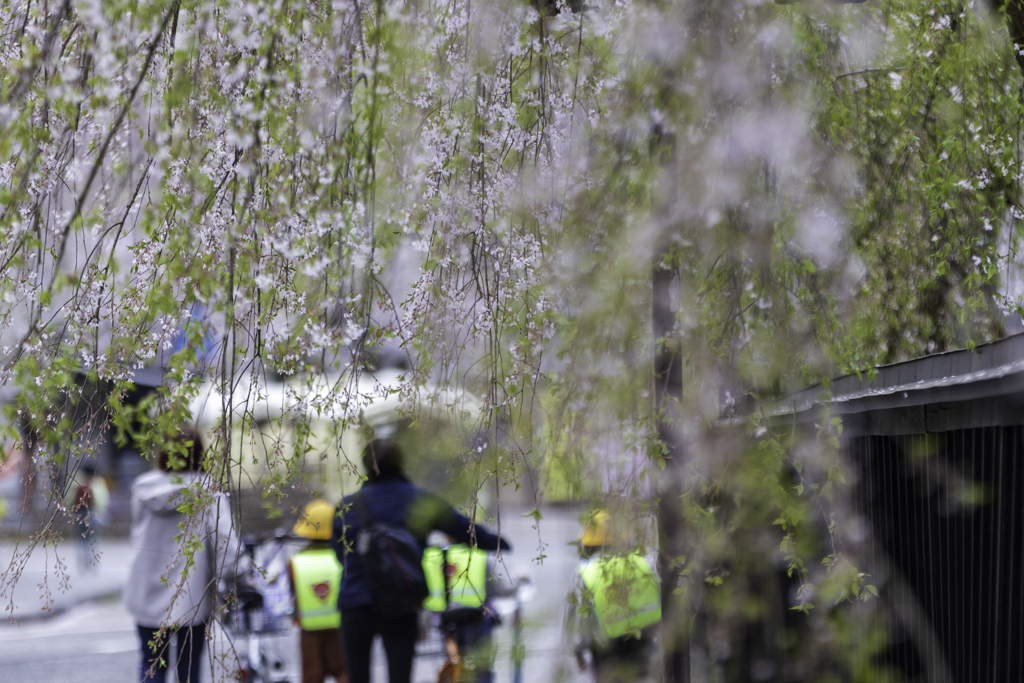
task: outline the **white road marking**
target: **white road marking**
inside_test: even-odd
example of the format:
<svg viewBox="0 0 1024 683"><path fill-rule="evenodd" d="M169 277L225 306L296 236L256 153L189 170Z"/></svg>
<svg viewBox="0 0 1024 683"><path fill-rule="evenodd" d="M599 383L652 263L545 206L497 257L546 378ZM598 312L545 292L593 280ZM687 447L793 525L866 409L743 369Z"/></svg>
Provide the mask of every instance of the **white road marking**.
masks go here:
<svg viewBox="0 0 1024 683"><path fill-rule="evenodd" d="M91 648L92 652L96 654L115 654L136 651L139 647L139 645L134 637L130 639L104 640L97 643Z"/></svg>

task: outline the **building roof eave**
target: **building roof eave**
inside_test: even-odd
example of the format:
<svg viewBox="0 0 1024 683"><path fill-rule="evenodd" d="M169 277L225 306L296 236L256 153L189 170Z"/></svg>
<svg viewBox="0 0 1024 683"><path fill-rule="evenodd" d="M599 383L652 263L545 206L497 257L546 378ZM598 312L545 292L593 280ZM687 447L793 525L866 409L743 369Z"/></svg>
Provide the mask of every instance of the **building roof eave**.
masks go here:
<svg viewBox="0 0 1024 683"><path fill-rule="evenodd" d="M997 397L1024 393L1024 333L974 347L940 353L876 368L875 377L869 381L866 374L842 376L833 381L828 391L818 384L766 405L766 415L774 419L785 418L798 420L818 406L828 406L834 413L843 414Z"/></svg>

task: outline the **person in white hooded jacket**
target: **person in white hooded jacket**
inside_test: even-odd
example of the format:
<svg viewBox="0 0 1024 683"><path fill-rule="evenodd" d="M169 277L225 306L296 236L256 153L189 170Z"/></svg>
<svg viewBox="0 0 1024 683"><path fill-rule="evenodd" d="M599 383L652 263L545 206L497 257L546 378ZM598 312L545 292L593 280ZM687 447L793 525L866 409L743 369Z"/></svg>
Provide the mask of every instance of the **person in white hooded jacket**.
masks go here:
<svg viewBox="0 0 1024 683"><path fill-rule="evenodd" d="M219 581L238 577L244 560L234 528L226 494L214 492L209 475L204 471L201 439L193 426L187 425L160 450L158 469L139 476L131 487L131 524L128 581L125 592L126 607L137 624L142 650L141 679L144 683L164 683L167 679L167 664L175 654L177 683L198 683L207 625L212 615ZM194 514L182 512L191 508Z"/></svg>

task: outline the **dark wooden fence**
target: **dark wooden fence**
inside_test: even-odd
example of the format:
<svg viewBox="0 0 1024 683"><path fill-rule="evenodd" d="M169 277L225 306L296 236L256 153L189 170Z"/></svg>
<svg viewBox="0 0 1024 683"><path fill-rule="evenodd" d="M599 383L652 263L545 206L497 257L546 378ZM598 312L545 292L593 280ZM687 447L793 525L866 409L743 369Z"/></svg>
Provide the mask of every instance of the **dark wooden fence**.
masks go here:
<svg viewBox="0 0 1024 683"><path fill-rule="evenodd" d="M1022 427L998 426L919 434L861 436L848 440L849 454L858 474L857 501L872 530L867 563L882 589L885 619L892 645L884 657L912 680L970 682L1021 680L1024 646L1024 475Z"/></svg>
<svg viewBox="0 0 1024 683"><path fill-rule="evenodd" d="M822 408L843 418L845 446L855 478L855 505L870 531L861 559L880 590L883 617L891 644L880 658L902 672L906 680L934 683L982 683L1024 680L1024 461L1024 333L974 348L939 354L878 368L869 381L867 373L836 378L828 389L812 386L777 402L771 410L780 425L802 424L809 432L820 421Z"/></svg>

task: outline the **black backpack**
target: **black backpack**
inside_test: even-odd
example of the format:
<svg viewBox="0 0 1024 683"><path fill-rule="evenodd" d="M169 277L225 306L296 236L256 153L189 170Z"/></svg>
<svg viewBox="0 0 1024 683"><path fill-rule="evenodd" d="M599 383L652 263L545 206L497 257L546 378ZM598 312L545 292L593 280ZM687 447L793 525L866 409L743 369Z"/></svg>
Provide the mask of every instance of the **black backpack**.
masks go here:
<svg viewBox="0 0 1024 683"><path fill-rule="evenodd" d="M356 551L359 555L370 586L375 611L389 617L402 616L417 612L429 593L422 565L422 548L413 534L405 526L393 526L376 521L360 491L352 497L359 516L360 529L356 539Z"/></svg>

